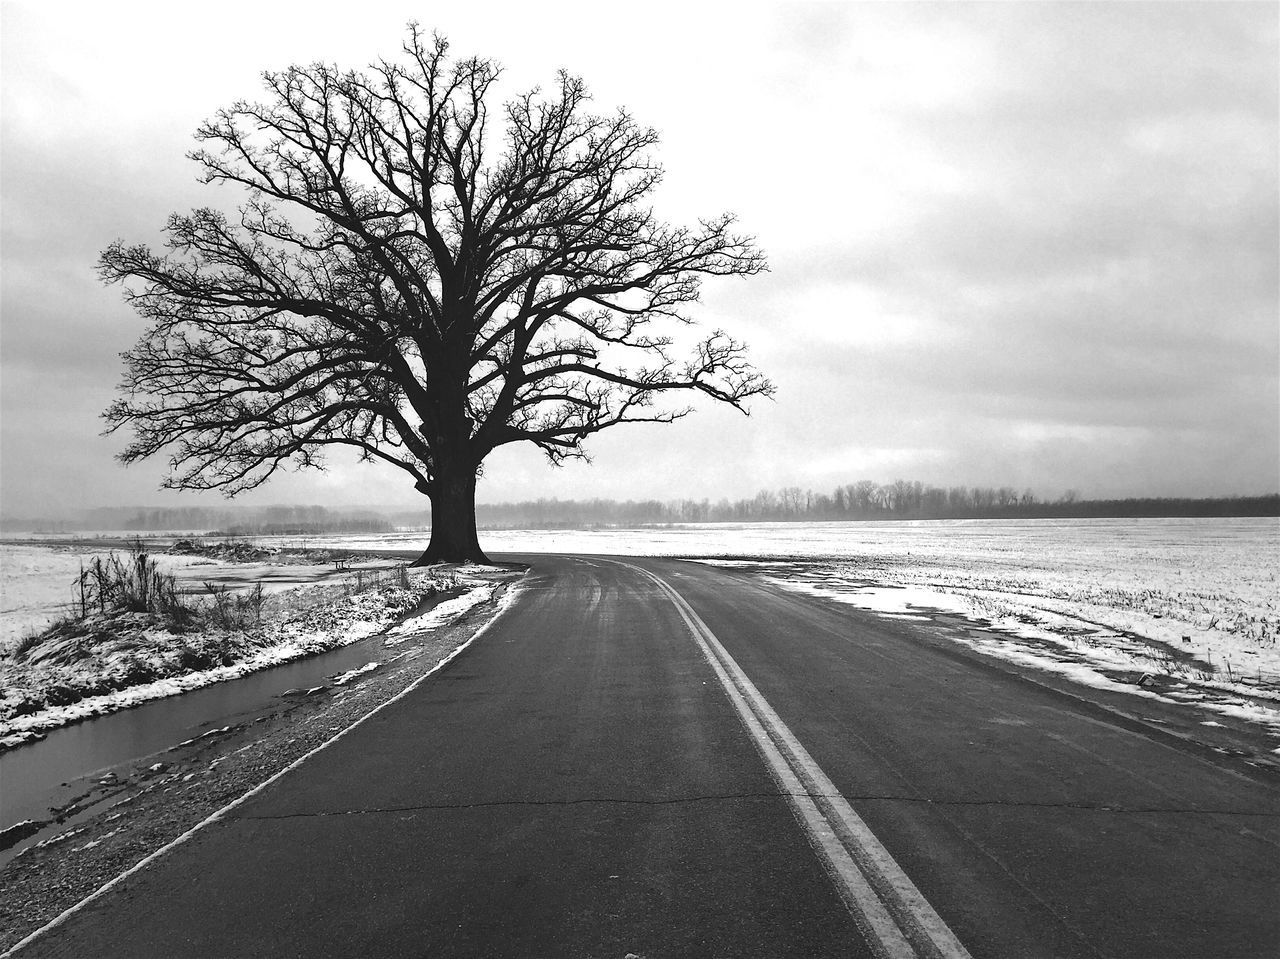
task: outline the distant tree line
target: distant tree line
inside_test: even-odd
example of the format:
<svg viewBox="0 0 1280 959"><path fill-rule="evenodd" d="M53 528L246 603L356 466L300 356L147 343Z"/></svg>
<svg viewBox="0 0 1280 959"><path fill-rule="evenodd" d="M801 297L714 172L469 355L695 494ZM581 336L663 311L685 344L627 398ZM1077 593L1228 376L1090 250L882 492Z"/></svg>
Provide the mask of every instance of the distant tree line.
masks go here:
<svg viewBox="0 0 1280 959"><path fill-rule="evenodd" d="M735 500L575 500L544 499L477 506L481 526L554 528L588 525L635 525L717 522L967 519L1280 516L1280 494L1218 498L1144 498L1085 500L1072 490L1053 500L1042 500L1031 491L1008 487L930 486L917 481L897 480L885 485L866 480L836 487L830 494L793 487L761 491L751 498Z"/></svg>
<svg viewBox="0 0 1280 959"><path fill-rule="evenodd" d="M371 509L339 510L314 505L304 506L274 505L270 506L227 509L192 507L93 511L102 514L97 528L132 531L159 531L170 530L199 531L228 536L265 535L293 535L313 533L371 533L391 531L394 527L387 517Z"/></svg>
<svg viewBox="0 0 1280 959"><path fill-rule="evenodd" d="M591 500L540 499L531 501L477 505L479 525L490 528L561 528L591 526L626 526L716 522L1078 518L1280 516L1280 494L1210 498L1169 498L1083 499L1073 490L1052 499L1041 499L1031 491L1009 487L933 486L905 479L883 484L865 480L840 486L828 493L793 487L762 491L747 499ZM4 521L3 530L37 529L52 532L115 530L135 532L183 531L230 536L324 533L380 533L406 528L428 529L431 515L425 510L389 510L276 505L266 506L131 508L115 507L90 510L73 520Z"/></svg>

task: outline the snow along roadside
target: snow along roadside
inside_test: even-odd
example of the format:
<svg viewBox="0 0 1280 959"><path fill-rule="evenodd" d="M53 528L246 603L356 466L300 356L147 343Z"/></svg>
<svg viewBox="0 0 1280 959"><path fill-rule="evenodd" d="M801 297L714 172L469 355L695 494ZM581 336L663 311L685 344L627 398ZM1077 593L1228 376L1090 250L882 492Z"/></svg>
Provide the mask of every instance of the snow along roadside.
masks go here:
<svg viewBox="0 0 1280 959"><path fill-rule="evenodd" d="M512 606L523 587L519 581L508 584L492 616L475 630L470 636L428 670L397 693L361 715L319 744L234 799L217 809L171 840L154 850L130 867L96 888L92 893L77 901L0 953L0 959L8 959L40 937L64 923L86 906L102 897L115 887L185 842L206 826L215 823L315 755L334 743L378 713L402 699L460 655L494 626Z"/></svg>
<svg viewBox="0 0 1280 959"><path fill-rule="evenodd" d="M95 717L233 679L294 660L343 647L386 631L406 609L412 609L433 592L429 583L420 583L421 588L404 591L394 588L372 589L330 604L319 615L313 610L301 621L288 621L270 624L276 641L258 648L247 657L227 665L170 676L27 714L0 720L0 751L41 737L45 732L83 719ZM402 642L408 634L428 631L452 622L493 595L495 585L468 578L466 592L394 627L388 645ZM318 619L327 620L320 629L310 628ZM386 595L404 592L408 595Z"/></svg>
<svg viewBox="0 0 1280 959"><path fill-rule="evenodd" d="M1199 630L1200 650L1210 650L1204 671L1181 667L1176 660L1159 655L1160 643L1175 649L1185 644L1170 642L1168 636L1192 631L1194 625L1171 616L1147 617L1134 610L1054 597L1049 588L1026 577L996 590L984 570L972 572L972 582L920 585L901 577L895 582L874 582L845 563L698 559L700 564L744 570L788 591L831 600L864 609L887 619L927 621L939 612L962 617L981 627L980 634L949 633L951 639L980 653L1022 666L1058 675L1076 684L1179 705L1191 705L1256 725L1273 736L1280 736L1280 687L1273 678L1280 675L1280 652L1274 643ZM1268 682L1241 683L1238 663L1247 655L1260 662L1258 677L1266 675ZM1234 682L1215 669L1213 663L1229 662L1233 654L1238 664ZM1159 690L1146 688L1140 681L1158 673L1169 679ZM1142 638L1136 641L1126 638L1126 631Z"/></svg>
<svg viewBox="0 0 1280 959"><path fill-rule="evenodd" d="M490 585L480 585L457 597L440 603L431 609L419 615L410 617L398 625L388 630L388 638L383 643L387 646L398 645L413 635L434 629L455 620L476 606L488 601L497 587Z"/></svg>

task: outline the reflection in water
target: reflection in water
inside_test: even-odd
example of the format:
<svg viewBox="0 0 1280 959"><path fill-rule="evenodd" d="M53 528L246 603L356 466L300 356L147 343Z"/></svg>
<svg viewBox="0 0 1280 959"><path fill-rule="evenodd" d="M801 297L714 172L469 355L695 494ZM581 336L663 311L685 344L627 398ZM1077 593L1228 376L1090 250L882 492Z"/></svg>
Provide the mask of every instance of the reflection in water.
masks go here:
<svg viewBox="0 0 1280 959"><path fill-rule="evenodd" d="M50 811L83 793L89 784L116 766L147 758L217 727L249 723L278 703L279 694L291 689L322 685L326 678L376 660L386 660L382 636L376 636L309 658L295 661L228 681L53 730L43 739L0 754L0 829L28 819L40 821L50 818ZM0 851L0 866L26 847L40 841L67 827L63 824L51 826L7 850Z"/></svg>

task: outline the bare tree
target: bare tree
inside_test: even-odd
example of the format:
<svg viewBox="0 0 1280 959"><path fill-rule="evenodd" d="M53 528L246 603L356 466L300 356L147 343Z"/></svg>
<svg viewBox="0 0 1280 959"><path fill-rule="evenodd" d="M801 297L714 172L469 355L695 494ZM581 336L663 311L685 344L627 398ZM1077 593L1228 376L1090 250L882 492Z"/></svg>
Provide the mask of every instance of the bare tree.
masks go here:
<svg viewBox="0 0 1280 959"><path fill-rule="evenodd" d="M655 402L666 393L702 394L744 410L748 398L771 394L774 386L746 361L742 343L718 330L679 351L672 334L692 322L684 309L698 300L701 277L756 274L767 267L752 239L733 232L733 216L723 215L687 229L662 223L645 204L662 174L650 153L658 137L622 111L606 116L590 114L582 81L562 72L547 95L534 90L506 103L496 124L487 103L500 70L485 59L449 60L444 39L427 40L411 24L402 59L351 73L322 63L265 74L267 103L237 103L200 127L202 181L237 185L248 193L237 219L207 208L169 218L166 253L116 242L101 255L100 274L106 282L126 281L126 298L152 325L125 359L122 395L105 413L109 432L129 424L136 434L120 457L126 464L168 449L172 460L165 487L237 493L258 486L283 466L322 467L324 450L339 445L402 469L432 502L432 539L420 562L484 560L474 526L476 479L486 455L505 443L536 443L554 464L585 455L583 440L604 429L627 422L672 422L691 409Z"/></svg>

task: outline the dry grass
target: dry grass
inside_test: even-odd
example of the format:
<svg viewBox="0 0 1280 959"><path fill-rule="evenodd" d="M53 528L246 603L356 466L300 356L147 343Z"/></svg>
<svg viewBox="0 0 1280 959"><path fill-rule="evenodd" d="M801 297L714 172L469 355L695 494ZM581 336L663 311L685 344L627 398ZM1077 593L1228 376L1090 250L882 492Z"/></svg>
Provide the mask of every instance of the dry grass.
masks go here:
<svg viewBox="0 0 1280 959"><path fill-rule="evenodd" d="M230 651L212 649L219 641L205 634L249 629L260 624L264 599L261 584L244 594L234 593L230 588L207 583L208 601L181 593L174 575L164 573L139 542L123 557L113 553L83 563L76 581L72 614L40 632L20 639L5 652L16 662L35 658L53 665L72 663L89 657L95 647L109 642L123 631L136 632L141 626L155 627L176 634L200 634L191 645L190 661L195 669L225 663Z"/></svg>

